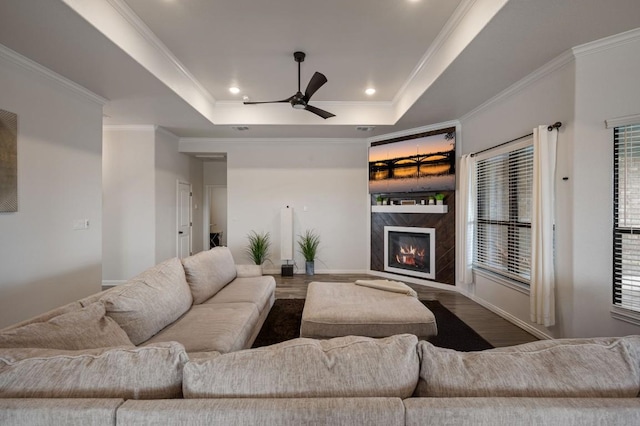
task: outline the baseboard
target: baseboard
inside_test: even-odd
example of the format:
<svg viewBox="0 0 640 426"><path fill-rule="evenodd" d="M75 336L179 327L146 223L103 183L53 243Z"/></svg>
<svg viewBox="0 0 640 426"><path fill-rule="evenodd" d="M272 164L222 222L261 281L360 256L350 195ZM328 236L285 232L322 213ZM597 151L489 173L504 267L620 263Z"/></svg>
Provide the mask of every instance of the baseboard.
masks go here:
<svg viewBox="0 0 640 426"><path fill-rule="evenodd" d="M461 289L458 289L459 292L489 310L515 325L540 339L548 340L550 339L554 339L554 337L534 327L530 324L520 319L498 307Z"/></svg>
<svg viewBox="0 0 640 426"><path fill-rule="evenodd" d="M127 282L126 280L103 280L102 283L102 287L111 287L123 284Z"/></svg>
<svg viewBox="0 0 640 426"><path fill-rule="evenodd" d="M335 274L358 274L363 275L368 274L368 270L333 270L315 269L314 274L319 275L328 274L326 275ZM263 269L263 273L266 275L281 275L281 268L276 269L270 268L268 269ZM294 267L294 275L305 275L305 267L300 267L296 269Z"/></svg>

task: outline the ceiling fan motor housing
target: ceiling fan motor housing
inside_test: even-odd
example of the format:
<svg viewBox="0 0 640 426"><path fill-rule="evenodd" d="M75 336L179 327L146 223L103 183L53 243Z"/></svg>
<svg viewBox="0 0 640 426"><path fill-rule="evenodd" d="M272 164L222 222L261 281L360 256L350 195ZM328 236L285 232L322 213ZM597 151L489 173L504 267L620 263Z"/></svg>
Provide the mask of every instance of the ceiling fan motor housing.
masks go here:
<svg viewBox="0 0 640 426"><path fill-rule="evenodd" d="M307 102L305 101L304 96L301 92L298 91L291 99L290 102L293 108L298 109L303 109L307 106Z"/></svg>

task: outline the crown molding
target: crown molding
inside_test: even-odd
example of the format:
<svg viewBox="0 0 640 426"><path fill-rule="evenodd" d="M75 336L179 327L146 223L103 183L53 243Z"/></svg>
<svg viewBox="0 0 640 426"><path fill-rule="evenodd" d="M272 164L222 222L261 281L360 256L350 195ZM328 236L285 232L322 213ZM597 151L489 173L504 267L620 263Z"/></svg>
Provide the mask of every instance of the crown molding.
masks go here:
<svg viewBox="0 0 640 426"><path fill-rule="evenodd" d="M571 50L567 50L552 60L509 87L466 114L460 118L460 122L464 122L480 112L510 97L526 88L541 79L571 63L574 62L575 58Z"/></svg>
<svg viewBox="0 0 640 426"><path fill-rule="evenodd" d="M631 42L640 41L640 28L635 29L587 43L572 48L573 55L577 58L601 52L610 49L618 47Z"/></svg>
<svg viewBox="0 0 640 426"><path fill-rule="evenodd" d="M141 131L158 132L177 139L181 139L179 137L170 131L163 127L156 125L146 125L142 124L138 125L130 125L103 125L103 131Z"/></svg>
<svg viewBox="0 0 640 426"><path fill-rule="evenodd" d="M406 91L413 80L419 75L420 71L426 67L428 63L433 57L442 47L447 39L451 36L455 29L459 26L463 19L475 3L478 0L463 0L458 6L450 18L446 23L433 42L429 47L414 69L394 97L391 103L395 106L399 101L401 96Z"/></svg>
<svg viewBox="0 0 640 426"><path fill-rule="evenodd" d="M211 94L191 73L141 19L123 0L106 0L127 22L135 30L159 53L174 67L185 77L191 81L203 97L213 104L217 101Z"/></svg>
<svg viewBox="0 0 640 426"><path fill-rule="evenodd" d="M68 90L73 93L101 106L103 106L109 101L74 82L22 55L0 44L0 58L17 66L23 69L34 73Z"/></svg>
<svg viewBox="0 0 640 426"><path fill-rule="evenodd" d="M456 127L456 129L459 129L461 123L457 120L452 120L450 121L433 124L416 128L408 129L392 133L370 137L366 139L369 144L373 142L383 141L389 139L414 135L416 134L429 132L435 130L442 129L450 127Z"/></svg>
<svg viewBox="0 0 640 426"><path fill-rule="evenodd" d="M397 121L426 93L433 84L472 42L477 36L491 21L499 12L509 0L463 0L458 6L440 32L408 79L393 99L394 107L394 116Z"/></svg>
<svg viewBox="0 0 640 426"><path fill-rule="evenodd" d="M110 131L154 131L159 127L154 125L103 125L103 130Z"/></svg>
<svg viewBox="0 0 640 426"><path fill-rule="evenodd" d="M640 28L622 33L577 46L564 52L549 62L479 106L459 119L462 123L476 114L510 97L526 88L537 81L573 62L578 58L588 55L597 53L629 43L640 40Z"/></svg>
<svg viewBox="0 0 640 426"><path fill-rule="evenodd" d="M366 138L180 138L179 143L180 141L181 149L183 144L202 143L229 144L298 144L341 144L362 144L366 143Z"/></svg>
<svg viewBox="0 0 640 426"><path fill-rule="evenodd" d="M389 108L393 107L393 101L313 101L313 106L334 107L364 107L385 108ZM215 106L224 107L238 107L244 105L243 101L235 100L227 100L223 101L217 101Z"/></svg>

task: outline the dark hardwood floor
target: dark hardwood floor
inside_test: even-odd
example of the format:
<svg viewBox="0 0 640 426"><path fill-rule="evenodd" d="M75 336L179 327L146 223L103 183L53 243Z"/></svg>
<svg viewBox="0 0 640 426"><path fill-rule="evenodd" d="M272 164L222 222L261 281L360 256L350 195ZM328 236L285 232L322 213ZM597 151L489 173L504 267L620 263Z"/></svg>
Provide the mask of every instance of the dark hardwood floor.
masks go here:
<svg viewBox="0 0 640 426"><path fill-rule="evenodd" d="M465 296L453 291L442 290L414 284L406 283L418 292L418 299L437 300L472 328L495 347L502 347L535 341L537 338L487 309ZM308 284L313 281L348 282L352 282L358 279L381 279L371 275L342 274L337 275L329 274L318 274L311 276L297 274L292 277L283 277L279 275L273 275L276 281L276 299L297 298L305 298Z"/></svg>

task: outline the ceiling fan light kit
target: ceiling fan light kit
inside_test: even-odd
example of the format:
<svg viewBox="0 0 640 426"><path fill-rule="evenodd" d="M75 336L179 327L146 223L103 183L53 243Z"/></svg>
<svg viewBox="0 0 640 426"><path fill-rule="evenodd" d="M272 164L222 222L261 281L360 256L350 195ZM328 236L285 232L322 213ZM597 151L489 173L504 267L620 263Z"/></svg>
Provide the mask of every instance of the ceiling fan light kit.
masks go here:
<svg viewBox="0 0 640 426"><path fill-rule="evenodd" d="M244 105L250 105L270 103L290 103L294 109L303 109L313 113L325 119L336 116L334 114L316 107L309 105L308 103L313 94L327 82L327 78L320 72L315 72L308 84L304 94L301 91L301 61L302 63L307 55L303 52L298 51L294 53L294 59L298 64L298 91L292 96L286 99L275 101L254 102L244 101Z"/></svg>

